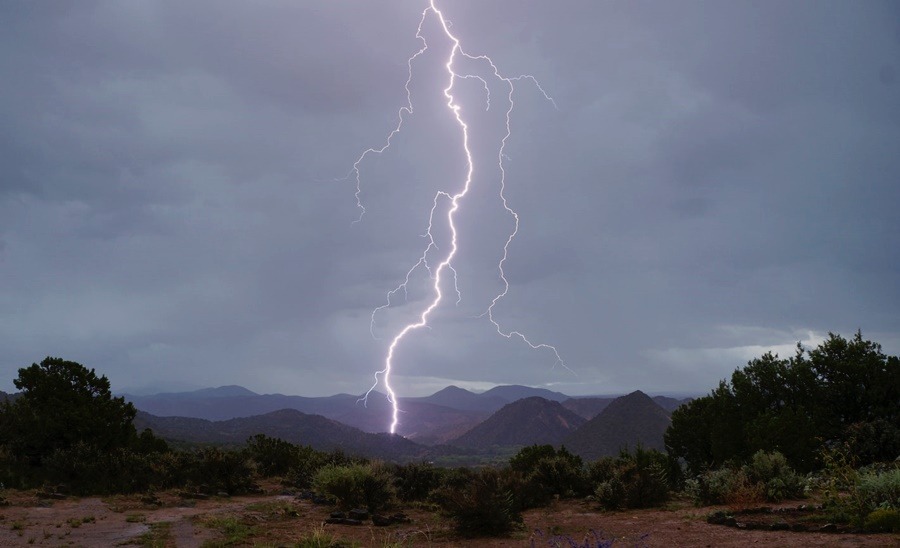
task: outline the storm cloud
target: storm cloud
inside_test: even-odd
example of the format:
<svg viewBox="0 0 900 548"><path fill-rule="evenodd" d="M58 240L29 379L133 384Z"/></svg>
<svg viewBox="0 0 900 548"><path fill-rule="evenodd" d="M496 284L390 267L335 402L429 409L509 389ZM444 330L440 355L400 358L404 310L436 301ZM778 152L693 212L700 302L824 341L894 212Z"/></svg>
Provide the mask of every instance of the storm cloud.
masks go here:
<svg viewBox="0 0 900 548"><path fill-rule="evenodd" d="M446 39L431 33L430 49L413 63L412 112L389 150L361 163L361 222L350 170L362 151L382 145L406 99L407 59L422 46L414 36L425 2L10 2L0 5L0 167L0 387L10 391L17 370L50 354L81 362L109 376L116 390L155 390L239 384L259 392L317 395L365 392L397 327L415 318L428 297L425 277L418 277L370 327L371 315L419 257L435 191L456 189L465 174L458 134L444 100ZM477 167L473 190L460 208L459 305L449 300L436 312L432 328L415 333L399 351L395 378L400 395L423 395L450 383L482 389L499 383L549 386L570 394L619 393L634 390L700 394L766 349L788 354L798 341L815 345L829 330L849 335L858 329L892 353L900 353L900 80L900 9L895 2L551 2L545 1L439 2L469 54L489 54L506 75L533 74L559 107L555 109L528 80L517 83L506 167L506 197L521 219L505 265L510 292L494 309L501 325L557 347L571 371L554 365L553 354L499 336L481 314L502 287L496 266L513 219L501 209L496 161L499 108L483 112L478 82L460 83L482 125L473 130Z"/></svg>

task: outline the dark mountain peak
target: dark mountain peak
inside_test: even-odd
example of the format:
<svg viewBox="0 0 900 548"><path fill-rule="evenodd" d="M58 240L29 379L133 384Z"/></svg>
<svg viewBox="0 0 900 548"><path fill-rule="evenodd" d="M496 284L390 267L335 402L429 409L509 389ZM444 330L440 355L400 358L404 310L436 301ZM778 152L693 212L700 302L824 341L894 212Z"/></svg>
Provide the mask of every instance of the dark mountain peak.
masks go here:
<svg viewBox="0 0 900 548"><path fill-rule="evenodd" d="M189 394L198 397L207 397L209 398L226 397L256 396L256 393L238 385L227 385L213 388L206 388L194 391Z"/></svg>
<svg viewBox="0 0 900 548"><path fill-rule="evenodd" d="M448 408L467 411L492 412L503 406L508 400L490 395L486 393L482 394L475 393L456 386L449 386L427 397L415 398L402 398L403 401L412 401L428 403L443 406Z"/></svg>
<svg viewBox="0 0 900 548"><path fill-rule="evenodd" d="M651 397L639 390L637 390L615 399L612 403L619 402L617 405L630 405L639 403L645 405L649 403L655 403Z"/></svg>
<svg viewBox="0 0 900 548"><path fill-rule="evenodd" d="M558 401L553 401L537 396L520 399L506 405L486 420L450 443L462 447L514 446L538 444L557 444L567 435L575 430L584 423L585 419L565 408Z"/></svg>
<svg viewBox="0 0 900 548"><path fill-rule="evenodd" d="M498 397L510 402L534 396L538 396L548 400L560 402L570 398L567 395L542 388L536 388L519 385L503 385L492 388L481 394L481 396L489 396Z"/></svg>
<svg viewBox="0 0 900 548"><path fill-rule="evenodd" d="M430 395L432 396L430 397L451 395L456 396L468 396L475 395L474 393L468 390L459 387L454 385L450 385Z"/></svg>
<svg viewBox="0 0 900 548"><path fill-rule="evenodd" d="M250 417L241 417L228 420L236 420L249 418L264 417L277 419L282 418L292 419L302 417L311 417L326 418L319 415L305 413L296 409L290 408L285 408Z"/></svg>
<svg viewBox="0 0 900 548"><path fill-rule="evenodd" d="M663 436L670 423L670 414L642 391L636 391L612 401L596 416L567 437L563 442L568 449L588 460L593 460L603 456L615 456L623 449L633 450L638 444L646 448L664 450Z"/></svg>
<svg viewBox="0 0 900 548"><path fill-rule="evenodd" d="M639 417L650 416L661 417L668 420L670 413L654 401L651 397L639 390L638 390L615 399L599 414L597 418L605 415L607 418L614 417L621 419L629 419L632 417Z"/></svg>

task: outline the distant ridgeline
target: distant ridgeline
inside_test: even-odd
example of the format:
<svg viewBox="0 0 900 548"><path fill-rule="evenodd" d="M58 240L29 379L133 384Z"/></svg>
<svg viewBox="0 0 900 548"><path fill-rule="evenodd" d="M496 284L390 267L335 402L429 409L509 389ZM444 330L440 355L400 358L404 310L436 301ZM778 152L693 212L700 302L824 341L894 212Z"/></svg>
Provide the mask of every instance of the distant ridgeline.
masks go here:
<svg viewBox="0 0 900 548"><path fill-rule="evenodd" d="M442 447L437 451L410 444L408 458L450 451L446 446L455 446L469 451L495 447L507 449L535 444L563 444L586 457L618 454L620 450L641 446L663 450L663 433L668 426L670 411L686 401L660 396L651 399L640 391L621 397L570 397L558 392L521 386L499 386L482 393L474 393L451 385L428 397L400 398L400 405L404 411L398 433L416 444ZM360 405L358 396L343 394L317 398L273 394L259 395L241 387L229 386L192 392L127 397L141 410L137 421L167 439L209 443L240 443L248 434L261 433L327 450L343 444L347 450L357 450L362 446L348 440L344 425L373 434L384 430L390 410L386 398L371 394L367 406ZM326 428L324 423L311 426L313 415L319 415L341 425ZM399 456L394 452L377 452L376 457ZM351 440L366 439L361 433L355 433ZM301 412L286 417L287 409ZM379 444L367 443L370 450ZM588 429L576 435L583 425Z"/></svg>

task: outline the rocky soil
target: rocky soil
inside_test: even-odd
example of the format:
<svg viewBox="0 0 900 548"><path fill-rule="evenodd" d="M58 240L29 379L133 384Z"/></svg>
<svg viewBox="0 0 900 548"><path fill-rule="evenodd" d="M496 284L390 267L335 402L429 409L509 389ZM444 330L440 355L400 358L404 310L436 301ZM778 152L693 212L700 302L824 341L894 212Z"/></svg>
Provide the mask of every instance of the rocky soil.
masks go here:
<svg viewBox="0 0 900 548"><path fill-rule="evenodd" d="M187 547L233 545L290 546L312 538L336 540L335 546L483 546L487 547L596 546L695 546L702 547L743 546L900 546L900 535L748 529L708 523L707 519L717 508L694 508L686 503L674 503L663 509L603 513L584 501L564 501L525 513L525 526L507 539L460 539L453 534L447 521L428 507L399 508L410 521L379 527L368 520L359 525L325 524L334 509L279 492L278 486L270 486L269 494L239 497L184 498L173 492L151 497L127 496L51 499L39 498L35 492L5 492L10 505L0 508L0 546L81 546L90 547L129 546ZM791 512L777 515L783 521Z"/></svg>

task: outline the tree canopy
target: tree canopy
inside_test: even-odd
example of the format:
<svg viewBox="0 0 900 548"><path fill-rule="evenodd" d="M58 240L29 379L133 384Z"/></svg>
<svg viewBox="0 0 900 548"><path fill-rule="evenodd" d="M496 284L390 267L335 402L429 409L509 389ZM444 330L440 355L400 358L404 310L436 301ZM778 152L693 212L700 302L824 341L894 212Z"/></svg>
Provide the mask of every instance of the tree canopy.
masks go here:
<svg viewBox="0 0 900 548"><path fill-rule="evenodd" d="M832 333L816 348L807 351L798 343L795 355L787 359L768 352L732 374L730 383L723 380L710 394L681 407L672 414L672 422L665 435L666 448L672 456L684 458L693 472L722 465L729 461L745 461L758 450L781 452L799 470L813 470L818 464L822 447L828 443L847 442L861 461L893 460L900 451L900 358L884 355L879 344L865 340L858 331L853 338L847 339Z"/></svg>
<svg viewBox="0 0 900 548"><path fill-rule="evenodd" d="M57 450L70 448L77 443L84 443L103 451L123 447L137 440L133 422L136 412L134 406L120 397L113 397L110 391L110 383L106 376L100 376L78 363L48 356L39 364L20 369L14 383L22 394L14 402L5 404L0 412L0 443L19 455L37 463Z"/></svg>

